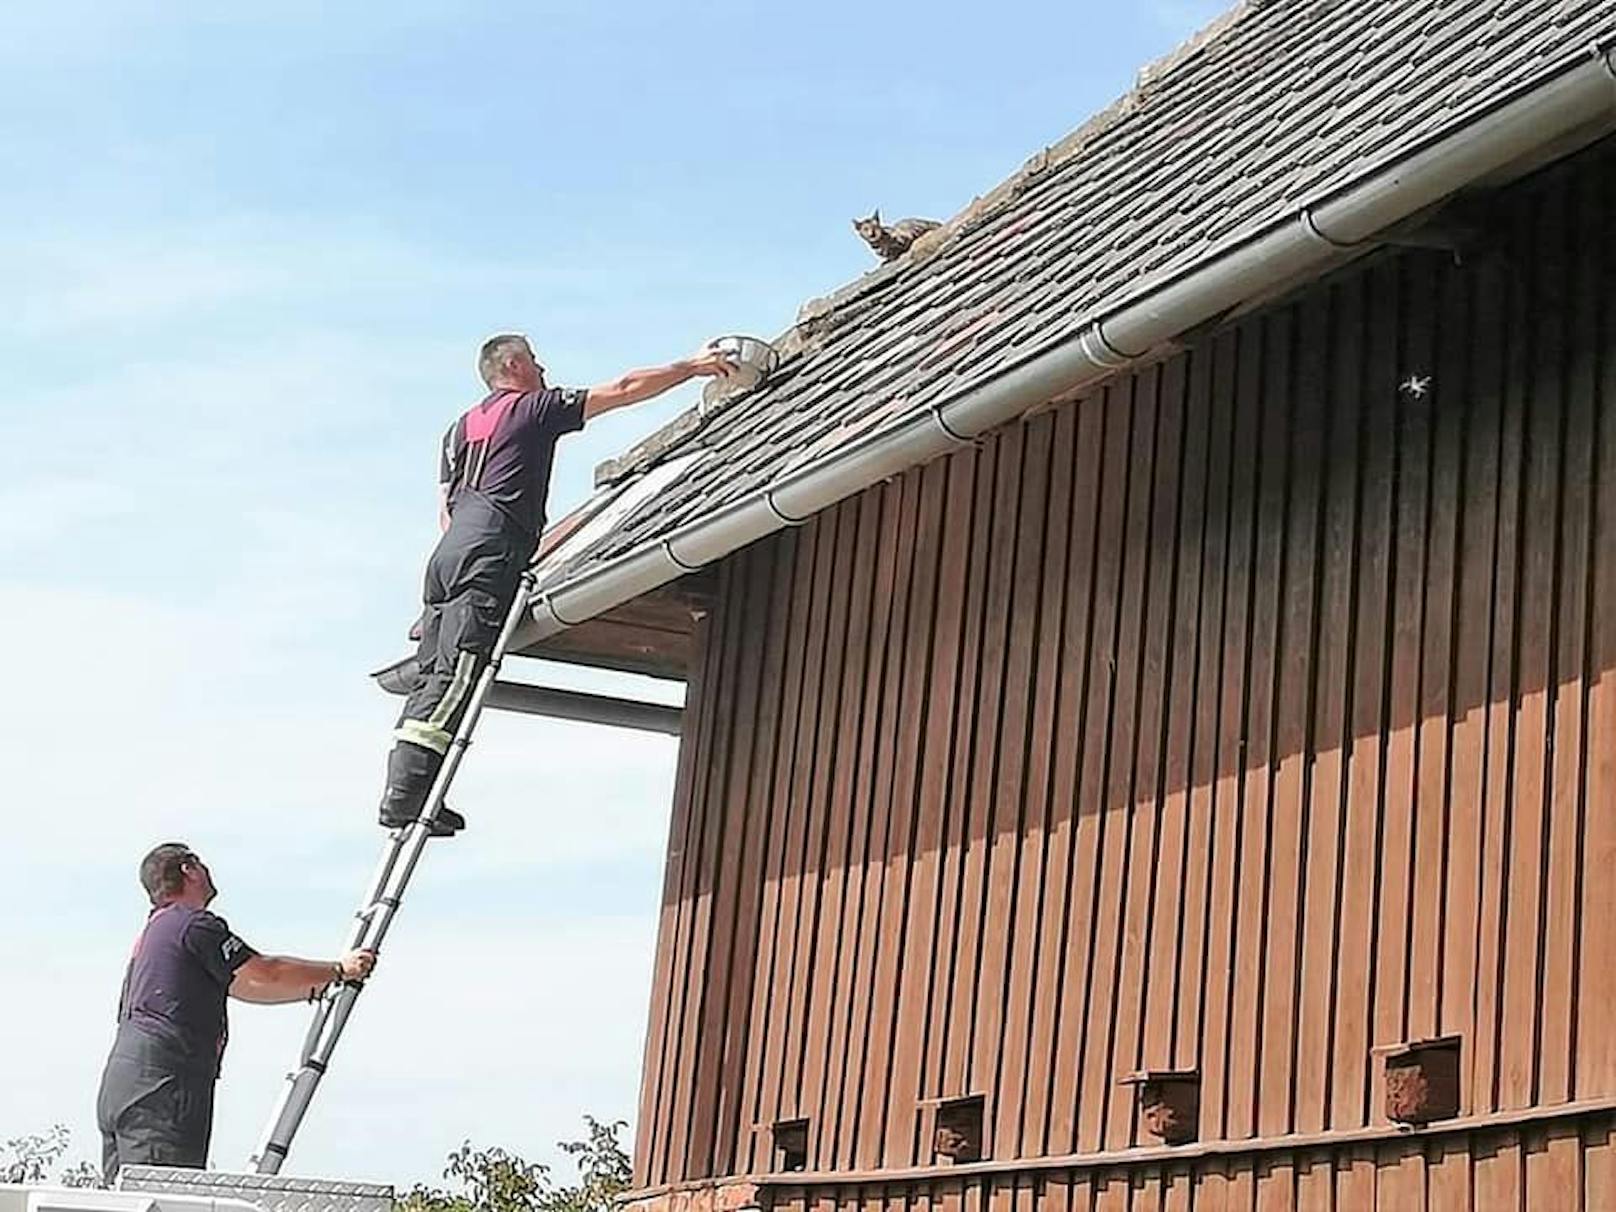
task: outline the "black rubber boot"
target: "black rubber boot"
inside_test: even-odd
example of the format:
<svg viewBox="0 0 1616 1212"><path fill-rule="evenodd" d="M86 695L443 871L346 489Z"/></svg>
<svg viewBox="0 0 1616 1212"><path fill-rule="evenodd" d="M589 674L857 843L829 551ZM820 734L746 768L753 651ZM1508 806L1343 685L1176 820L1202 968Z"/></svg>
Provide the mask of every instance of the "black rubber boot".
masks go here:
<svg viewBox="0 0 1616 1212"><path fill-rule="evenodd" d="M385 829L405 828L419 818L442 761L440 756L428 749L406 742L398 742L389 756L387 784L379 809L379 822ZM466 826L464 817L446 805L441 806L433 823L431 835L435 837L451 836Z"/></svg>

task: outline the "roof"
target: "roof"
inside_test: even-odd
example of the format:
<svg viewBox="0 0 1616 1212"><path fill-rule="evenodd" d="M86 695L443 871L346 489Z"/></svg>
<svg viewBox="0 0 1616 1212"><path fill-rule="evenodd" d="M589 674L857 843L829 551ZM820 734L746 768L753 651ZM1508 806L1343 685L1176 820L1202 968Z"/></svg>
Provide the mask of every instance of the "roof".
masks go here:
<svg viewBox="0 0 1616 1212"><path fill-rule="evenodd" d="M1616 0L1247 0L1165 60L1143 71L1134 90L924 239L909 254L806 308L782 342L782 364L765 386L703 419L689 413L601 472L602 489L585 509L611 508L611 527L583 527L576 539L558 544L540 566L541 588L554 589L620 560L820 459L987 381L1075 334L1092 320L1296 213L1299 207L1374 173L1561 71L1616 32ZM677 475L654 470L677 458Z"/></svg>

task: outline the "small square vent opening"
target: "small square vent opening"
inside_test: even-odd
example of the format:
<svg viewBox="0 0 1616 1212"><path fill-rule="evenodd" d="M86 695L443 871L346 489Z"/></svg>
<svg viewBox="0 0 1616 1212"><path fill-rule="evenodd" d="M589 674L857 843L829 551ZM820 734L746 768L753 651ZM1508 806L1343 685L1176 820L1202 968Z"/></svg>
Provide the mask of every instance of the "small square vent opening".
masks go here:
<svg viewBox="0 0 1616 1212"><path fill-rule="evenodd" d="M983 1155L985 1098L979 1095L941 1101L937 1106L934 1145L935 1153L956 1163L979 1161Z"/></svg>
<svg viewBox="0 0 1616 1212"><path fill-rule="evenodd" d="M1136 1089L1139 1122L1145 1132L1170 1145L1187 1144L1197 1139L1198 1133L1200 1083L1197 1070L1135 1072L1122 1080Z"/></svg>
<svg viewBox="0 0 1616 1212"><path fill-rule="evenodd" d="M805 1118L777 1121L772 1128L772 1138L774 1153L774 1164L777 1172L796 1172L806 1170L808 1157L809 1120Z"/></svg>
<svg viewBox="0 0 1616 1212"><path fill-rule="evenodd" d="M1458 1037L1413 1042L1387 1051L1385 1057L1385 1109L1387 1118L1394 1122L1418 1125L1456 1116L1459 1112L1460 1041Z"/></svg>

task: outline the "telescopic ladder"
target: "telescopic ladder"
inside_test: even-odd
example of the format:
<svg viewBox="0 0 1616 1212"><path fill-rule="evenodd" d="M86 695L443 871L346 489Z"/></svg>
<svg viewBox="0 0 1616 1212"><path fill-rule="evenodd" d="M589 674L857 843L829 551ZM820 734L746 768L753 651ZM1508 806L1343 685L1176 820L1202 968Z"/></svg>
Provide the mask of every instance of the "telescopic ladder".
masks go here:
<svg viewBox="0 0 1616 1212"><path fill-rule="evenodd" d="M391 832L350 931L345 949L379 950L392 923L471 738L508 647L531 602L537 583L532 571L525 571L488 661L479 678L418 819L406 827ZM277 1175L326 1071L363 985L362 981L335 982L319 997L294 1071L288 1074L261 1143L249 1163L258 1174Z"/></svg>

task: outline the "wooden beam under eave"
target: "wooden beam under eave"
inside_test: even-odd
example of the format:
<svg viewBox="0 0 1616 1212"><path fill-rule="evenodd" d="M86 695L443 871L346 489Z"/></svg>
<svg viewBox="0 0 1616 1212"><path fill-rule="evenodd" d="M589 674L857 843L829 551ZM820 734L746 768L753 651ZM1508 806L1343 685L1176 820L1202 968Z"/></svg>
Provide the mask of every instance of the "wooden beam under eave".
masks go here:
<svg viewBox="0 0 1616 1212"><path fill-rule="evenodd" d="M539 643L519 650L517 655L675 680L686 680L694 660L696 622L711 608L713 577L708 569L677 580L621 605L600 616L564 630Z"/></svg>

